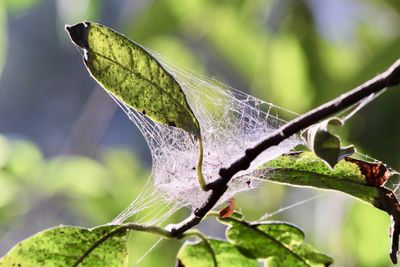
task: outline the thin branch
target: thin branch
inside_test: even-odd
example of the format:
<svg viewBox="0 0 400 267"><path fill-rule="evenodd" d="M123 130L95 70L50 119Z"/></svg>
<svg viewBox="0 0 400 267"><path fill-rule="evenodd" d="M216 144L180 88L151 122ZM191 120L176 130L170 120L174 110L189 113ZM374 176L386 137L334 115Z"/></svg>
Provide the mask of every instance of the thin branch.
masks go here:
<svg viewBox="0 0 400 267"><path fill-rule="evenodd" d="M213 182L207 185L206 189L212 191L204 205L193 212L191 216L170 230L171 231L154 226L148 226L132 223L123 225L115 229L104 236L91 245L77 260L71 267L77 267L89 254L103 243L114 236L123 233L128 230L142 231L157 234L167 239L174 238L182 238L186 236L195 235L200 236L208 247L210 245L203 236L197 232L185 232L200 222L215 205L228 188L227 184L235 174L242 170L246 170L257 156L267 149L278 144L298 132L336 113L349 107L372 94L380 91L388 87L397 86L400 82L400 60L398 60L386 71L352 90L327 103L322 105L287 123L275 131L264 140L252 148L246 150L244 156L232 164L227 168L220 169L219 173L220 177ZM392 234L397 236L393 239L392 250L397 251L398 244L398 234L400 228L397 224ZM396 256L391 254L392 261L395 262ZM209 213L213 216L219 216L219 213ZM213 257L214 265L216 265L216 259L214 254Z"/></svg>
<svg viewBox="0 0 400 267"><path fill-rule="evenodd" d="M149 226L131 223L129 223L121 226L111 231L104 236L93 243L91 245L74 263L71 267L75 267L82 263L85 258L89 256L90 253L106 241L115 236L123 233L128 230L132 230L157 234L163 237L168 239L173 238L168 230L155 226Z"/></svg>
<svg viewBox="0 0 400 267"><path fill-rule="evenodd" d="M177 238L187 230L200 223L203 218L215 205L228 188L227 185L234 175L240 171L245 170L249 167L252 161L265 150L280 143L291 136L304 129L336 113L349 107L374 93L377 93L385 88L395 86L400 83L400 60L397 60L388 70L348 92L310 111L287 123L273 132L264 140L252 148L246 150L245 155L232 164L227 168L220 169L219 173L220 177L213 182L207 185L206 189L212 191L209 197L202 207L197 209L185 220L171 229L171 234Z"/></svg>

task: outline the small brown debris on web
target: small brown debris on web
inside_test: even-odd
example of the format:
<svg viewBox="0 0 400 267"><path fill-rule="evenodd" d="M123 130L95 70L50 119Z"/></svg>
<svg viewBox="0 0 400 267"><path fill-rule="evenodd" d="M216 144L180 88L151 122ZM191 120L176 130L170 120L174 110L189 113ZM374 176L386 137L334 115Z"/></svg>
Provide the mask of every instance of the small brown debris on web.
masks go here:
<svg viewBox="0 0 400 267"><path fill-rule="evenodd" d="M231 216L234 212L235 208L235 198L230 198L227 202L228 205L223 209L219 212L220 217L223 218L227 218Z"/></svg>

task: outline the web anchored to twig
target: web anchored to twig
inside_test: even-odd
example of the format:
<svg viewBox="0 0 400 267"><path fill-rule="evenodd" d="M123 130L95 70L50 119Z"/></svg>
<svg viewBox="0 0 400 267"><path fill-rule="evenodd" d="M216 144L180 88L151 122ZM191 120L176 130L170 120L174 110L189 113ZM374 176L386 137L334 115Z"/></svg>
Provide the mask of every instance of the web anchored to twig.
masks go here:
<svg viewBox="0 0 400 267"><path fill-rule="evenodd" d="M253 146L286 122L278 116L278 112L294 117L294 113L283 109L217 82L206 77L199 77L160 58L156 58L175 78L182 88L194 113L200 124L204 149L204 159L202 171L207 183L212 183L219 178L219 170L242 156L246 148ZM145 190L126 210L115 219L113 223L121 223L131 216L136 214L135 223L141 210L153 207L152 203L164 202L173 208L166 209L162 217L152 215L150 223L159 223L171 213L184 206L194 210L201 207L211 193L202 190L199 186L196 172L199 150L197 143L190 134L179 128L155 123L143 114L130 109L128 106L114 98L140 130L148 143L152 154L152 181L147 184ZM294 136L279 144L262 152L247 170L237 173L229 183L227 191L219 199L216 204L221 204L239 192L250 190L259 186L263 182L248 175L262 164L290 150L302 142L298 136Z"/></svg>
<svg viewBox="0 0 400 267"><path fill-rule="evenodd" d="M228 184L235 175L241 171L249 168L251 164L262 152L271 147L278 145L300 131L332 115L353 105L372 94L374 94L388 87L397 86L400 82L400 60L398 60L385 72L357 87L347 93L340 96L327 103L322 105L287 123L282 126L268 135L268 137L253 147L246 150L245 155L226 168L221 168L219 172L220 177L207 185L207 189L211 192L208 198L201 207L195 210L191 216L181 223L171 229L171 234L177 237L200 222L205 215L210 211L221 198L228 189ZM394 212L390 215L394 216ZM398 230L394 232L397 234Z"/></svg>
<svg viewBox="0 0 400 267"><path fill-rule="evenodd" d="M153 54L162 65L180 84L194 113L200 124L204 147L204 155L203 174L207 183L205 192L201 189L198 183L196 172L199 148L194 136L179 128L155 123L139 112L133 110L128 106L111 95L141 131L149 145L152 155L153 165L152 174L142 192L130 206L112 222L118 225L135 215L135 222L150 226L160 226L174 212L183 207L190 207L193 213L181 223L166 227L172 238L180 238L185 232L201 222L210 210L242 191L250 190L259 186L262 182L253 172L262 164L269 161L286 152L302 142L296 134L312 125L340 112L348 112L348 108L354 108L343 120L346 120L389 87L398 85L400 81L400 60L394 63L388 70L345 94L288 122L280 119L277 112L280 108L241 92L235 90L206 77L199 77L172 64ZM398 238L400 231L400 206L393 191L383 186L376 189L379 195L374 206L387 212L391 217L394 224L392 228L392 243L390 256L393 262L397 262ZM151 212L143 212L145 216L140 217L143 210Z"/></svg>
<svg viewBox="0 0 400 267"><path fill-rule="evenodd" d="M198 185L196 175L196 167L198 147L190 135L181 129L154 123L143 114L134 111L124 104L114 98L142 132L152 152L153 164L152 175L143 191L129 207L112 222L121 223L131 216L136 215L135 222L150 225L159 225L177 210L184 206L192 208L192 215L182 222L171 228L171 235L177 237L200 222L211 209L230 198L238 192L252 189L258 186L261 182L250 175L259 165L288 151L302 141L295 135L300 131L326 118L355 105L357 110L370 101L373 95L379 95L385 88L397 85L400 79L400 61L395 62L387 71L343 95L287 123L276 115L280 108L233 89L208 78L194 75L153 54L181 85L196 116L200 122L204 143L205 158L203 170L207 183L207 192L202 191ZM141 218L137 214L147 209L152 211ZM387 212L393 216L394 212ZM351 117L352 113L345 118ZM232 162L231 166L226 164Z"/></svg>
<svg viewBox="0 0 400 267"><path fill-rule="evenodd" d="M354 109L343 118L344 122L386 88L400 84L400 60L396 62L384 73L331 101L288 122L281 120L276 114L278 107L232 89L204 77L199 78L167 62L119 34L99 24L85 22L66 27L74 43L84 51L84 61L90 73L110 94L142 132L151 149L153 164L152 175L137 198L113 223L120 224L135 215L135 224L123 224L119 231L134 229L157 233L167 238L180 238L192 233L189 229L196 225L217 205L229 199L237 193L255 188L260 184L259 178L275 179L269 172L259 172L261 165L276 170L280 163L274 159L301 143L297 134L301 131L337 113ZM344 191L366 201L391 215L393 222L391 260L396 263L400 230L400 205L393 191L384 186L392 172L382 163L369 163L346 157L355 151L350 147L340 148L332 156L317 152L314 144L330 138L333 142L321 145L322 150L340 144L339 138L327 134L327 128L330 123L334 125L342 124L342 120L330 118L313 127L322 133L321 138L312 138L311 148L332 167L338 163L349 167L345 178L354 177L348 182L354 182L368 192L366 197L337 184L322 184L322 188ZM192 215L177 225L164 229L159 226L175 211L184 206L192 208ZM293 181L294 185L310 185L301 181ZM293 154L283 155L279 159L297 156ZM321 170L328 167L322 162Z"/></svg>

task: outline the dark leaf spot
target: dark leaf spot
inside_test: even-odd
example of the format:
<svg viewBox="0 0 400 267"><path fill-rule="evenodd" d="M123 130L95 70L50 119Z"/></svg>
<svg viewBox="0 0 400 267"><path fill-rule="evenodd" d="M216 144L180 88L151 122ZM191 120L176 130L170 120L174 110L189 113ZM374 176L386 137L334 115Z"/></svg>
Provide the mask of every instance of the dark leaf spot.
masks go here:
<svg viewBox="0 0 400 267"><path fill-rule="evenodd" d="M365 176L367 184L372 186L379 187L383 185L387 180L390 176L390 172L383 163L372 163L352 158L346 156L345 160L349 162L355 163L359 168L362 174Z"/></svg>

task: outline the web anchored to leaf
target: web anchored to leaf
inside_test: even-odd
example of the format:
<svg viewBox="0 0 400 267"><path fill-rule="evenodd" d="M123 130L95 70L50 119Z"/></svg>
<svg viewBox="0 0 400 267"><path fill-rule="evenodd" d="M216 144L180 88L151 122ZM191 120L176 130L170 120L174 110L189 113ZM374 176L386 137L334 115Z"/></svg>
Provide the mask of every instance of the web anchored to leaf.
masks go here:
<svg viewBox="0 0 400 267"><path fill-rule="evenodd" d="M277 115L282 109L204 77L196 76L165 61L121 35L97 23L80 23L67 29L74 43L84 50L84 62L92 76L99 82L139 128L149 145L153 161L152 175L139 197L113 222L120 224L135 214L135 222L143 224L131 224L132 228L160 234L167 238L186 237L188 230L200 222L212 208L231 198L237 193L255 188L265 179L296 185L338 190L363 200L388 213L393 218L392 249L390 255L393 262L397 262L398 240L400 229L400 206L393 191L383 186L393 173L383 163L370 163L347 157L355 152L353 147L342 147L339 137L330 133L329 125L340 125L373 99L384 88L400 84L400 62L396 63L384 73L341 96L287 123ZM180 207L190 207L193 211L190 217L168 230L156 227ZM287 154L291 149L302 142L296 134L306 129L303 136L316 155L301 152ZM341 119L328 117L352 107L353 111ZM226 214L234 213L231 206ZM124 225L122 229L131 229L129 225ZM209 243L206 249L214 250ZM219 259L213 256L213 262Z"/></svg>
<svg viewBox="0 0 400 267"><path fill-rule="evenodd" d="M284 113L292 116L297 114L239 91L207 77L196 74L177 66L169 61L164 59L157 54L149 51L180 84L196 117L200 124L204 146L204 153L203 174L208 184L219 177L219 170L226 167L237 159L243 156L245 149L252 147L286 122L278 115ZM181 129L155 123L143 114L132 109L121 101L113 97L140 130L148 143L152 154L153 164L152 181L147 184L146 193L139 196L131 206L117 217L113 222L122 222L142 209L140 200L146 198L158 204L150 207L158 206L163 202L173 207L166 213L157 213L158 219L165 219L171 213L184 206L196 209L206 202L210 192L205 192L199 188L196 175L196 168L199 147L191 135ZM253 189L261 185L266 180L272 181L278 171L286 180L290 180L290 176L285 176L286 171L281 168L279 161L270 161L288 152L299 144L304 144L302 139L295 135L279 144L266 150L252 162L248 169L237 173L228 185L228 189L216 204L221 204L240 192ZM371 101L375 96L371 95L354 105L354 109L359 110L367 100ZM338 188L332 187L314 186L318 188L336 189L346 193L346 183L339 184ZM349 112L343 112L343 121L347 120L353 113L351 108ZM262 166L269 162L269 172L266 176ZM309 179L303 185L313 186L314 182ZM344 157L340 155L340 147L337 147L338 153L337 162ZM320 160L316 157L312 160L311 165ZM357 152L358 157L365 158L362 154ZM360 191L361 199L366 196ZM317 176L322 174L314 170ZM335 154L328 150L328 154ZM324 162L317 162L323 166ZM391 169L391 173L397 173Z"/></svg>
<svg viewBox="0 0 400 267"><path fill-rule="evenodd" d="M278 117L279 112L289 112L273 105L241 92L235 90L213 80L193 74L159 58L158 59L162 64L175 78L181 86L196 117L200 124L204 147L203 175L208 183L215 181L219 176L219 170L241 157L246 149L254 145L286 122ZM156 191L152 196L162 197L164 201L176 208L187 206L194 209L199 207L207 200L209 193L200 189L196 178L196 168L199 147L191 135L179 128L158 124L149 119L141 113L131 109L125 104L114 97L142 133L149 145L152 155L153 162L152 177L155 184L147 184ZM260 165L290 150L301 142L300 138L295 136L286 140L279 145L266 150L253 162L248 170L239 172L229 184L229 189L220 200L220 204L239 192L249 190L259 186L260 180L247 176ZM139 207L134 203L115 220L121 222L136 212Z"/></svg>
<svg viewBox="0 0 400 267"><path fill-rule="evenodd" d="M84 61L90 73L104 88L139 128L149 145L153 161L152 176L153 182L149 182L143 192L129 208L113 222L120 223L129 217L153 206L157 209L164 208L160 201L174 207L165 214L162 210L154 211L153 215L141 222L154 223L168 217L169 213L184 206L194 209L198 208L208 199L210 192L203 191L206 186L220 177L219 171L244 155L246 149L255 145L284 123L277 116L277 107L238 91L230 90L223 85L211 80L198 78L190 73L157 59L147 50L108 28L94 23L81 23L67 29L73 41L84 51ZM230 198L238 192L251 189L260 184L245 176L261 164L279 155L288 151L300 142L299 138L292 137L279 144L264 151L251 164L247 170L236 173L224 195L219 198L218 204Z"/></svg>

